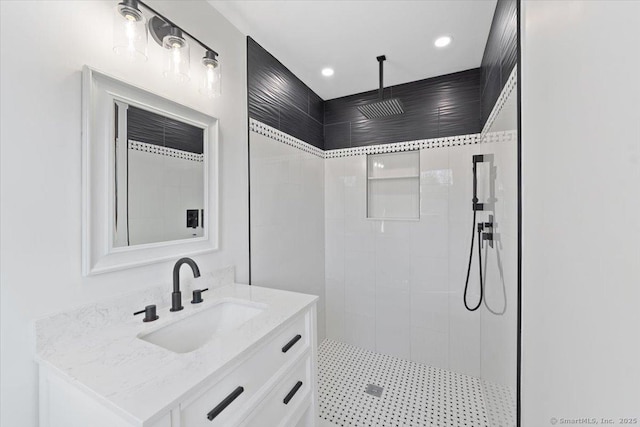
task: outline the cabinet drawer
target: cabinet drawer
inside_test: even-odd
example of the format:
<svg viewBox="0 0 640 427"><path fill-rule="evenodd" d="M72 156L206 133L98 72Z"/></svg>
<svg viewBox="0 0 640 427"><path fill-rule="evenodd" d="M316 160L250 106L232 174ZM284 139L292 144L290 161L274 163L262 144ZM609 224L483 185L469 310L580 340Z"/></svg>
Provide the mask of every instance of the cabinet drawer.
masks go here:
<svg viewBox="0 0 640 427"><path fill-rule="evenodd" d="M305 312L303 315L299 316L290 324L283 329L283 331L277 334L276 338L269 342L269 355L276 360L279 366L289 361L296 359L296 356L301 354L310 346L311 333L310 335L311 320L309 312Z"/></svg>
<svg viewBox="0 0 640 427"><path fill-rule="evenodd" d="M268 338L266 342L245 361L236 367L223 378L196 398L184 402L181 406L181 420L183 426L194 427L204 427L231 426L251 409L247 404L254 404L253 399L268 380L309 347L310 342L309 329L311 320L309 313L305 312L283 328L282 332L276 333L275 338Z"/></svg>
<svg viewBox="0 0 640 427"><path fill-rule="evenodd" d="M292 418L300 408L307 407L311 403L312 375L311 356L307 356L302 360L274 387L260 404L261 405L240 424L244 427L276 427L288 425L294 420Z"/></svg>

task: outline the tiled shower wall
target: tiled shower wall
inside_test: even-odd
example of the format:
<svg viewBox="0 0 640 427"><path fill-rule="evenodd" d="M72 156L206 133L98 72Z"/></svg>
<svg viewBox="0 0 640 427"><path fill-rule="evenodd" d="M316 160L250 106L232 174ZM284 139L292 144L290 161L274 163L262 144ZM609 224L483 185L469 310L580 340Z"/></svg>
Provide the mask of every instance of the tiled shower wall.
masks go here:
<svg viewBox="0 0 640 427"><path fill-rule="evenodd" d="M326 324L329 338L513 386L516 372L516 136L505 142L503 136L488 135L490 143L421 150L421 219L417 221L374 221L366 220L365 155L346 157L328 156L324 160L309 150L251 132L251 265L254 284L319 294L323 305L326 291ZM361 133L343 125L359 118L348 116L363 99L322 100L282 64L252 40L248 39L249 87L249 116L319 148L368 147L372 144L477 132L487 120L516 62L515 0L499 0L481 68L405 85L408 93L424 102L415 104L439 117L446 112L450 121L425 120L428 114L415 114L419 120L404 124L389 135L388 126L361 126ZM496 154L498 203L496 213L499 253L493 248L486 252L487 306L469 314L461 303L471 235L471 154L489 152ZM318 244L316 214L310 207L319 205L320 201L307 191L324 191L324 242ZM470 301L477 299L477 253L473 256ZM318 188L316 164L324 164L324 182ZM318 261L326 258L326 269L318 269ZM319 277L326 275L326 287L318 284ZM420 87L427 96L420 98ZM326 325L319 319L319 327Z"/></svg>
<svg viewBox="0 0 640 427"><path fill-rule="evenodd" d="M517 281L517 265L518 243L517 227L518 217L517 190L517 92L514 86L510 89L508 84L502 96L511 89L510 95L504 101L484 135L485 139L500 139L504 141L496 143L496 205L494 213L496 243L494 249L488 248L483 258L485 275L485 290L484 303L480 310L481 378L510 387L513 392L516 388L517 358L517 312L518 308ZM515 80L515 69L510 78L511 83ZM498 99L498 105L504 100Z"/></svg>
<svg viewBox="0 0 640 427"><path fill-rule="evenodd" d="M420 178L421 196L419 221L382 221L366 219L366 155L325 159L325 237L327 337L372 350L509 385L515 386L516 316L516 140L512 132L491 139L501 141L444 148L422 149L420 153ZM475 312L467 312L462 301L472 227L472 154L495 154L496 176L496 232L500 240L494 249L486 248L486 306ZM478 298L477 248L471 271L469 302L473 304ZM481 183L488 181L485 174L480 176ZM480 212L478 219L487 215Z"/></svg>
<svg viewBox="0 0 640 427"><path fill-rule="evenodd" d="M204 209L204 165L199 154L175 150L175 155L161 154L163 147L156 152L151 151L155 145L135 149L131 148L145 145L141 143L130 141L128 153L128 217L129 245L202 237L204 230L201 223L197 228L187 228L186 223L186 210L191 209ZM189 159L190 155L198 160Z"/></svg>
<svg viewBox="0 0 640 427"><path fill-rule="evenodd" d="M486 133L444 141L406 146L425 147L420 150L420 220L370 220L366 218L366 155L359 149L343 152L322 152L257 122L252 122L251 143L251 212L252 272L254 284L320 295L319 318L320 335L335 340L379 352L477 377L514 388L516 371L517 257L517 190L515 73L512 78ZM478 311L468 312L462 303L472 229L472 158L473 154L494 154L496 207L494 214L496 243L494 248L484 247L485 302ZM471 271L469 302L473 306L478 298L478 256L475 248ZM479 196L485 195L490 178L487 168L479 167ZM488 212L479 212L476 221L488 221Z"/></svg>
<svg viewBox="0 0 640 427"><path fill-rule="evenodd" d="M318 295L318 335L320 340L325 338L324 277L324 158L252 131L250 135L250 157L251 173L250 177L251 259L251 284L259 286Z"/></svg>

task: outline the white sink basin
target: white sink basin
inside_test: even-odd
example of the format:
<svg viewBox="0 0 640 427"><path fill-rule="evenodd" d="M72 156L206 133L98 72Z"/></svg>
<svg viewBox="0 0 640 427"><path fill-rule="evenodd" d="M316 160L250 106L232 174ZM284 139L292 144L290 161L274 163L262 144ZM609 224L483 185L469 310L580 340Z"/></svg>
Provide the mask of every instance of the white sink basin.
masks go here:
<svg viewBox="0 0 640 427"><path fill-rule="evenodd" d="M208 342L215 334L233 330L265 310L266 305L240 300L224 300L204 310L149 333L137 336L138 338L177 353L186 353L196 350Z"/></svg>

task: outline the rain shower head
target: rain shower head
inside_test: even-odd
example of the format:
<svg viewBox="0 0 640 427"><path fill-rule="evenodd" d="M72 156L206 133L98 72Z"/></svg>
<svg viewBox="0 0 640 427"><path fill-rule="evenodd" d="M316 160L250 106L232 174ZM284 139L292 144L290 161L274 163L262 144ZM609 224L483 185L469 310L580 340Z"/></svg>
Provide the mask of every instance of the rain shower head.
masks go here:
<svg viewBox="0 0 640 427"><path fill-rule="evenodd" d="M404 112L403 106L399 98L392 98L385 100L383 98L383 63L386 59L385 55L376 57L379 63L379 96L377 101L363 105L358 107L358 110L368 119L384 117L401 114L405 113Z"/></svg>
<svg viewBox="0 0 640 427"><path fill-rule="evenodd" d="M400 114L404 113L403 106L398 98L392 98L390 99L373 102L365 105L359 106L358 109L366 118L370 119Z"/></svg>

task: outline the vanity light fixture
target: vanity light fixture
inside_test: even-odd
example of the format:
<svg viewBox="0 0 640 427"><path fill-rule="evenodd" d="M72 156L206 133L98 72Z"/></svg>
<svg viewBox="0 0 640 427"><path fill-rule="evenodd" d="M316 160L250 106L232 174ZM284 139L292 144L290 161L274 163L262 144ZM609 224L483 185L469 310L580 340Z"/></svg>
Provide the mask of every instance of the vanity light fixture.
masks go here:
<svg viewBox="0 0 640 427"><path fill-rule="evenodd" d="M179 82L186 82L190 80L190 45L187 41L187 37L204 49L204 56L202 60L204 77L200 92L209 97L219 96L221 92L221 70L217 52L212 49L177 25L140 0L122 0L117 4L114 20L114 52L136 59L147 59L147 46L148 38L147 29L155 41L164 48L164 60L163 75ZM147 22L141 9L145 9L153 15Z"/></svg>
<svg viewBox="0 0 640 427"><path fill-rule="evenodd" d="M189 45L184 38L181 30L176 27L171 27L168 32L163 38L162 46L165 50L164 55L165 58L163 76L172 78L179 82L185 82L190 80L190 58Z"/></svg>
<svg viewBox="0 0 640 427"><path fill-rule="evenodd" d="M200 89L201 93L211 98L220 96L221 92L221 72L220 65L217 59L217 53L211 50L207 50L204 57L202 59L202 63L205 67L205 73L202 86Z"/></svg>
<svg viewBox="0 0 640 427"><path fill-rule="evenodd" d="M137 0L124 0L115 7L113 23L113 32L114 36L113 45L113 49L116 53L124 56L132 60L147 60L147 39L146 20L139 8L139 4Z"/></svg>

